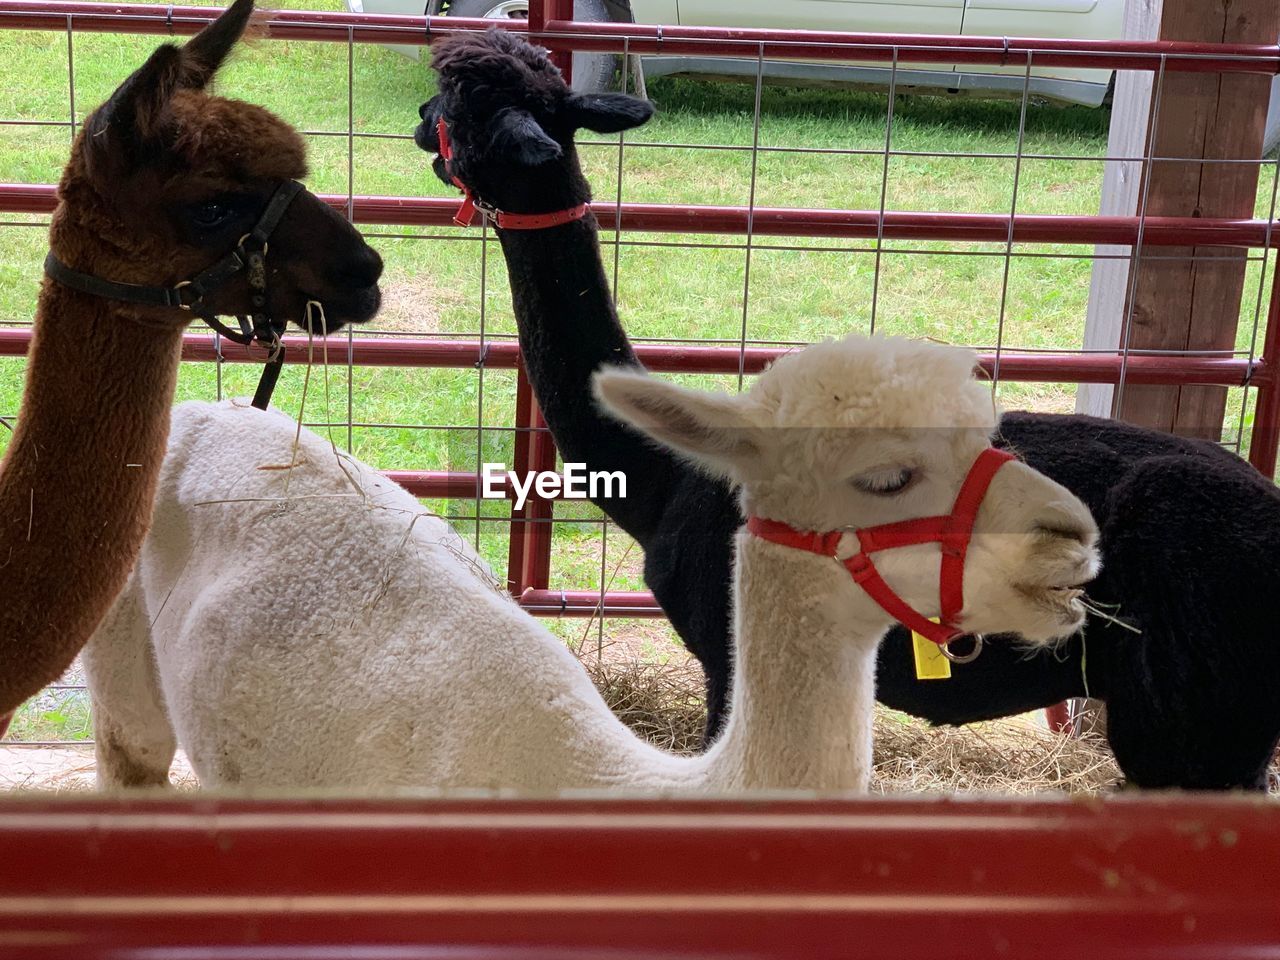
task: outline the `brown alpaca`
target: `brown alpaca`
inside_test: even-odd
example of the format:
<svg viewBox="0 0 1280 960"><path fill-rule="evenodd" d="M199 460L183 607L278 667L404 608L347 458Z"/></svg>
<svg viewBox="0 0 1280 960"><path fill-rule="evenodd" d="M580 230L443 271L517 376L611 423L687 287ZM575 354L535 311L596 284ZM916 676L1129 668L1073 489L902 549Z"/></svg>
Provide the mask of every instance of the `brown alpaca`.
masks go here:
<svg viewBox="0 0 1280 960"><path fill-rule="evenodd" d="M148 528L156 479L165 451L183 331L194 312L175 306L147 306L90 294L46 277L40 292L21 416L0 470L0 562L7 593L0 611L0 733L11 711L65 671L106 612L127 578ZM183 47L164 44L87 119L62 177L50 235L51 252L67 269L115 283L178 287L244 245L273 195L306 174L304 142L293 128L261 107L209 95L204 89L250 21L254 0L240 0ZM309 300L324 304L328 330L372 318L379 305L380 258L348 223L312 194L300 190L292 198L271 235L264 273L254 287L243 268L194 304L195 315L269 315L275 324L302 319ZM245 570L244 578L283 572Z"/></svg>

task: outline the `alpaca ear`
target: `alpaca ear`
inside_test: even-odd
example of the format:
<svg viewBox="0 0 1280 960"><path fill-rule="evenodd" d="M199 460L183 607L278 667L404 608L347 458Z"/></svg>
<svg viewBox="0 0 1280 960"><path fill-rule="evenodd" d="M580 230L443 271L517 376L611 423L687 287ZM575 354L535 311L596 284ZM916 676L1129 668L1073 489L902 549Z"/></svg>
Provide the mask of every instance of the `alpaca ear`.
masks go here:
<svg viewBox="0 0 1280 960"><path fill-rule="evenodd" d="M574 94L566 102L567 114L575 129L584 128L600 133L615 133L641 126L653 116L654 108L649 101L624 94L611 93L607 94Z"/></svg>
<svg viewBox="0 0 1280 960"><path fill-rule="evenodd" d="M126 171L140 166L148 144L153 144L163 125L162 114L178 84L181 71L182 50L171 44L164 44L155 50L145 63L122 83L105 103L96 109L86 121L84 144L88 175L107 185Z"/></svg>
<svg viewBox="0 0 1280 960"><path fill-rule="evenodd" d="M86 156L90 175L109 183L119 175L121 170L134 168L142 162L148 146L160 135L164 125L164 112L175 92L181 88L200 89L207 84L245 30L253 14L254 0L238 0L182 48L166 43L157 48L143 65L125 80L110 97L88 120L86 132Z"/></svg>
<svg viewBox="0 0 1280 960"><path fill-rule="evenodd" d="M492 120L492 146L497 155L513 157L519 164L532 167L560 157L563 152L562 147L546 133L530 113L520 109L511 108L500 111Z"/></svg>
<svg viewBox="0 0 1280 960"><path fill-rule="evenodd" d="M242 36L253 18L254 10L254 0L236 0L227 10L188 42L182 49L182 69L179 81L181 86L194 89L202 89L219 69L232 49Z"/></svg>
<svg viewBox="0 0 1280 960"><path fill-rule="evenodd" d="M594 392L603 410L661 444L692 459L716 475L739 477L761 458L759 429L747 416L749 401L740 395L689 390L638 372L606 367L596 372L593 381Z"/></svg>

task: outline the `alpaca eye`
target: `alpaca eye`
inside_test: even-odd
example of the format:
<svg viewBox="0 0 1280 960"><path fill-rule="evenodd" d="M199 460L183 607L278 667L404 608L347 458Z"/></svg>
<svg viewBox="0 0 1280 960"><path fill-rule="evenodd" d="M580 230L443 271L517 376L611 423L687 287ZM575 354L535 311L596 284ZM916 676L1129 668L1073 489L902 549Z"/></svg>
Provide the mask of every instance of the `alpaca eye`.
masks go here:
<svg viewBox="0 0 1280 960"><path fill-rule="evenodd" d="M230 218L234 209L224 201L212 201L201 205L193 210L192 219L196 225L203 228L212 228L220 225Z"/></svg>
<svg viewBox="0 0 1280 960"><path fill-rule="evenodd" d="M855 478L852 482L858 489L871 494L885 496L901 493L915 482L917 475L915 469L904 467L880 470Z"/></svg>

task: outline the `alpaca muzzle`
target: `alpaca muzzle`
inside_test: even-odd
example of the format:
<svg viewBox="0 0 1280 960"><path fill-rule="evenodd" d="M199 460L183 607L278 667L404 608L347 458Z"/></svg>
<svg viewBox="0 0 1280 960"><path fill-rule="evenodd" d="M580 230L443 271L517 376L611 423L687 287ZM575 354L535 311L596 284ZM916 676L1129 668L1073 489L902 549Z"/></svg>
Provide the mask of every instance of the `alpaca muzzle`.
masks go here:
<svg viewBox="0 0 1280 960"><path fill-rule="evenodd" d="M782 522L754 516L747 519L748 532L769 542L833 558L847 569L853 580L887 613L898 622L938 645L944 657L959 664L974 661L983 649L982 635L973 634L973 650L963 654L952 652L950 644L967 634L956 625L964 606L963 589L964 566L977 514L996 473L1004 464L1017 458L1005 451L989 447L981 453L970 468L949 514L856 529L821 532L801 532ZM941 616L937 624L911 607L886 582L876 568L871 555L884 550L937 542L941 547L939 594ZM836 556L841 539L848 533L857 537L860 551L844 560Z"/></svg>
<svg viewBox="0 0 1280 960"><path fill-rule="evenodd" d="M286 321L272 318L268 311L266 260L269 239L295 197L305 189L301 183L287 179L276 188L251 231L241 237L234 249L214 264L191 279L182 281L172 287L155 287L107 280L70 269L50 251L44 263L45 274L63 286L101 298L149 306L177 308L195 315L222 336L243 346L258 341L270 351L252 402L253 407L267 409L285 359L285 349L281 341ZM214 312L205 305L204 299L241 272L245 272L250 291L252 309L245 315L237 315L239 330L234 330L222 323Z"/></svg>

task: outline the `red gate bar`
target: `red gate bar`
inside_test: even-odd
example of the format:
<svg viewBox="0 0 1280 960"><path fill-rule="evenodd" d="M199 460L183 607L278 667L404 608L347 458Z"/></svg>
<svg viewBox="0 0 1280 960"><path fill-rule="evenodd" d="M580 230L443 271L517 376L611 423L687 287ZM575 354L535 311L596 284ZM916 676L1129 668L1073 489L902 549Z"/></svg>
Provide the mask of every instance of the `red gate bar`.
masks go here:
<svg viewBox="0 0 1280 960"><path fill-rule="evenodd" d="M903 799L728 801L616 800L237 800L206 797L119 800L63 797L0 800L0 960L202 960L269 957L273 960L355 957L377 960L623 958L630 960L784 960L1033 957L1043 960L1256 960L1280 956L1280 806L1261 800L1193 797L1010 802Z"/></svg>
<svg viewBox="0 0 1280 960"><path fill-rule="evenodd" d="M508 556L508 586L513 595L519 596L528 588L544 588L549 584L553 508L552 503L536 495L531 491L524 506L518 510L513 505L511 513L512 524ZM518 369L516 396L516 430L512 470L521 474L555 470L556 452L522 364Z"/></svg>
<svg viewBox="0 0 1280 960"><path fill-rule="evenodd" d="M1217 356L1131 354L1126 361L1120 353L1023 353L1002 350L999 361L1000 379L1008 382L1118 383L1123 371L1125 382L1137 384L1203 384L1264 387L1275 381L1274 363L1264 358ZM335 340L329 347L330 362L371 366L443 368L473 368L483 356L486 368L515 369L519 366L520 347L513 341L486 341L482 349L479 341L360 336L347 343ZM676 344L636 344L634 352L647 369L658 372L737 374L742 351L737 346L700 346ZM214 337L190 333L184 335L182 360L211 362L220 358ZM25 356L32 334L30 328L0 328L0 357ZM784 348L750 347L745 350L745 372L758 373L770 362L788 351ZM222 342L221 360L234 363L262 363L266 356L260 349ZM286 336L283 341L293 357L304 356L309 341L303 336ZM989 376L995 367L995 353L979 353L979 365Z"/></svg>
<svg viewBox="0 0 1280 960"><path fill-rule="evenodd" d="M878 210L854 210L758 207L734 206L622 203L621 225L624 232L701 233L746 235L750 214L752 234L763 236L863 239L972 241L1005 244L1009 239L1010 215L942 212L885 211L882 235ZM1262 248L1275 243L1269 220L1255 219L1017 214L1013 216L1013 242L1133 245L1140 239L1145 246L1211 245ZM457 199L430 197L355 196L352 200L352 219L356 224L453 227ZM56 202L54 185L0 184L0 212L45 214L53 212ZM594 202L591 209L601 224L614 224L619 210L616 202ZM321 195L326 202L345 213L348 204L346 195Z"/></svg>
<svg viewBox="0 0 1280 960"><path fill-rule="evenodd" d="M597 616L637 618L666 618L665 613L649 591L612 591L558 590L529 588L518 597L519 605L527 611L540 616L554 618L593 618Z"/></svg>
<svg viewBox="0 0 1280 960"><path fill-rule="evenodd" d="M530 12L527 26L529 31L536 36L546 33L547 24L551 21L570 21L570 32L577 31L579 25L571 23L573 16L573 0L541 0L530 5ZM567 82L572 82L572 52L576 47L572 44L554 44L552 48L552 61L562 72ZM625 44L617 52L625 52Z"/></svg>
<svg viewBox="0 0 1280 960"><path fill-rule="evenodd" d="M556 16L564 12L558 8L556 0L542 0L529 4L527 20L524 26L527 31L534 33L539 33L543 31L548 19L572 19L572 8L567 13L567 17ZM551 11L547 11L549 6L556 8Z"/></svg>
<svg viewBox="0 0 1280 960"><path fill-rule="evenodd" d="M772 59L808 59L920 63L945 62L1006 66L1013 65L1092 67L1114 70L1159 70L1163 59L1165 71L1208 73L1280 73L1280 44L1223 44L1177 41L1131 41L967 36L923 36L915 34L879 34L826 31L582 22L549 19L543 31L532 38L550 48L621 53L626 47L633 55L756 56Z"/></svg>
<svg viewBox="0 0 1280 960"><path fill-rule="evenodd" d="M1046 720L1051 731L1056 732L1069 732L1072 728L1069 705L1065 702L1061 702L1045 708L1044 712Z"/></svg>
<svg viewBox="0 0 1280 960"><path fill-rule="evenodd" d="M481 475L465 472L402 470L381 471L382 475L417 497L431 499L481 499ZM514 497L514 491L504 476L495 484L507 499Z"/></svg>
<svg viewBox="0 0 1280 960"><path fill-rule="evenodd" d="M964 36L960 37L649 25L626 23L580 23L549 17L535 3L530 5L534 28L522 21L487 21L465 18L393 16L311 11L271 11L267 24L273 38L341 42L348 41L421 45L437 37L496 24L520 32L531 32L537 41L557 50L593 50L639 54L714 55L734 54L778 58L854 61L943 62L1002 65L1025 63L1030 54L1038 66L1090 67L1115 70L1161 70L1218 73L1280 73L1280 45ZM0 29L73 30L84 32L189 35L211 21L214 14L209 8L34 0L0 0Z"/></svg>
<svg viewBox="0 0 1280 960"><path fill-rule="evenodd" d="M530 490L525 509L525 523L526 543L525 564L520 581L521 591L545 588L549 585L551 568L553 503ZM539 407L531 385L526 382L525 388L529 396L532 419L532 430L530 434L529 457L530 473L555 472L558 451L551 433Z"/></svg>
<svg viewBox="0 0 1280 960"><path fill-rule="evenodd" d="M509 541L508 579L513 594L522 599L530 590L541 590L549 587L553 541L554 504L531 490L523 511L512 510L513 521L519 513L524 521L513 527ZM557 451L525 370L521 364L517 379L517 428L527 427L530 432L517 434L517 452L521 451L520 441L525 440L524 451L528 472L553 471L556 465ZM573 15L572 0L541 0L530 5L528 25L530 30L541 31L548 19L571 19ZM572 83L572 55L570 50L562 48L550 54L552 61L561 72L565 82ZM603 597L600 610L603 616Z"/></svg>
<svg viewBox="0 0 1280 960"><path fill-rule="evenodd" d="M525 475L531 470L530 445L536 419L534 415L535 400L522 362L517 368L517 385L515 393L515 430L512 459L512 470ZM526 501L526 507L518 510L512 505L510 514L511 526L508 542L507 575L507 590L518 597L527 586L532 586L526 561L529 553L529 528L532 524L525 522L525 514L529 505Z"/></svg>

